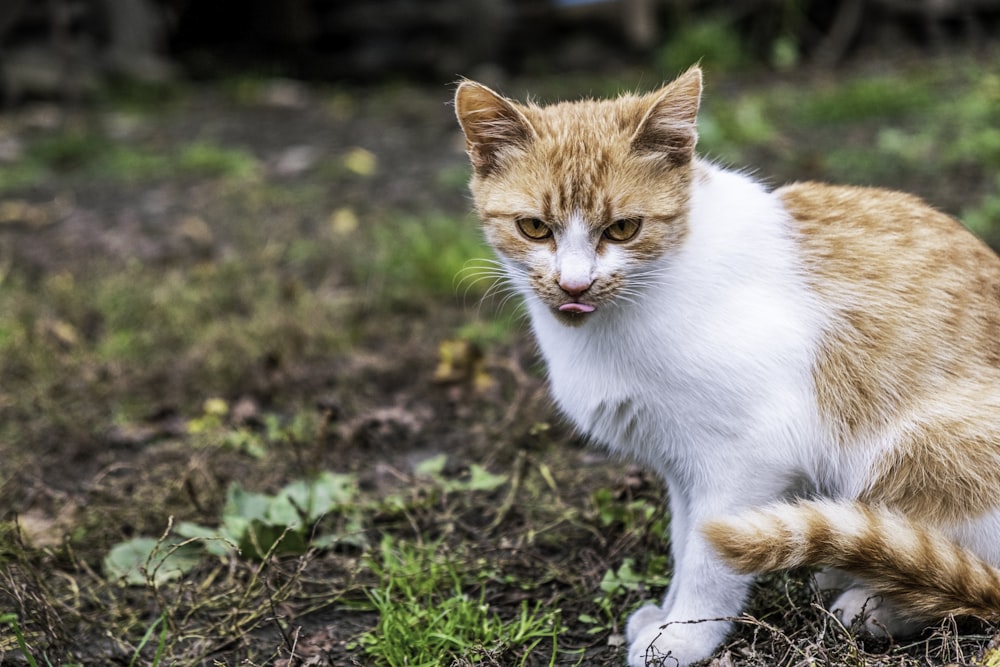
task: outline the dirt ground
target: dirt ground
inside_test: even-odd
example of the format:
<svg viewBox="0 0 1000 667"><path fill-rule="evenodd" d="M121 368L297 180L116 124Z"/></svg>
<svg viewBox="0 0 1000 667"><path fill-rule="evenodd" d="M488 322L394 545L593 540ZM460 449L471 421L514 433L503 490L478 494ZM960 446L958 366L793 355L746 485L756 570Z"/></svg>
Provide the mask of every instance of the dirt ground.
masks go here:
<svg viewBox="0 0 1000 667"><path fill-rule="evenodd" d="M397 285L430 277L405 272L407 252L385 249L386 238L409 239L401 220L443 218L455 229L475 228L464 186L467 168L446 85L382 85L376 88L333 88L254 78L147 96L131 94L89 108L33 103L0 115L0 152L6 165L46 159L45 176L0 190L0 290L24 327L8 331L0 385L3 529L0 542L0 612L15 612L34 657L62 664L148 664L367 665L356 638L377 623L364 595L376 576L363 566L365 550L386 534L447 545L448 553L485 577L488 602L507 615L527 600L560 606L563 625L557 658L544 651L456 659L455 664L621 664L623 656L617 617L596 629L580 618L601 615L600 583L627 558L646 569L665 548L662 517L643 512L663 502L660 484L626 462L610 460L567 428L553 411L524 320L455 286ZM159 536L182 520L216 525L232 482L266 493L321 470L354 474L365 504L363 540L255 562L236 558L204 561L179 581L145 587L125 586L102 571L102 560L114 545L136 536ZM826 617L803 572L763 581L746 618L716 664L970 664L986 650L993 628L944 626L907 647L865 643ZM177 341L163 352L113 352L117 298L165 313L162 319L136 318L155 340ZM507 485L480 493L449 492L419 478L417 466L440 453L447 456L441 476L463 481L474 464L507 478ZM242 151L216 169L149 167L155 157L193 144ZM11 626L0 627L0 662L28 664ZM661 591L625 587L615 593L616 611ZM170 631L166 657L155 655L159 627L146 644L142 636L158 619ZM231 445L233 432L266 441L263 453ZM82 146L43 146L51 137L84 137ZM954 179L936 191L947 206L961 182ZM171 314L192 302L197 324ZM207 305L198 300L198 285L220 297ZM782 160L775 178L786 178L797 162ZM405 498L399 509L376 502L389 496ZM142 151L123 163L120 146ZM264 437L273 422L281 435Z"/></svg>

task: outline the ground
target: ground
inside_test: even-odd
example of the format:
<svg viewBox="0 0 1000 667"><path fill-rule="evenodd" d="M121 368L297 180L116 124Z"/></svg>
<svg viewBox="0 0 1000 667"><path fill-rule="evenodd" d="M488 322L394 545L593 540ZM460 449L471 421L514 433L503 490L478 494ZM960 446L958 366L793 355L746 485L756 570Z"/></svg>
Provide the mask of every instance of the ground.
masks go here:
<svg viewBox="0 0 1000 667"><path fill-rule="evenodd" d="M0 115L0 508L0 659L6 664L526 664L622 665L622 622L630 608L660 595L670 577L661 484L625 461L611 460L572 431L555 415L521 311L477 275L487 260L465 190L468 171L446 84L312 85L264 77L162 89L120 89L83 106L31 103ZM904 188L961 217L989 240L999 217L1000 134L993 115L1000 99L996 52L860 63L843 72L709 72L701 146L714 158L750 166L771 182L817 178ZM994 627L944 625L908 646L866 643L824 613L807 572L766 578L716 664L966 664L987 656ZM650 83L650 73L630 70L616 76L507 80L507 93L547 98L605 94ZM433 635L437 653L421 654Z"/></svg>

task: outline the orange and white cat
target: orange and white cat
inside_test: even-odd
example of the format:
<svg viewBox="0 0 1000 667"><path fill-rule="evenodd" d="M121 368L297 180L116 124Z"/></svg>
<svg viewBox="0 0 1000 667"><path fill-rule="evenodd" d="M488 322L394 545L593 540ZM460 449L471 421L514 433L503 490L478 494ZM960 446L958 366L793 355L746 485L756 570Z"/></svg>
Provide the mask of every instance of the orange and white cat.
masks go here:
<svg viewBox="0 0 1000 667"><path fill-rule="evenodd" d="M695 155L702 72L696 67L653 94L543 106L515 103L472 81L459 84L455 105L474 170L471 186L475 205L509 282L523 295L559 408L592 439L648 465L666 480L669 497L674 575L662 605L641 608L628 620L628 665L687 664L709 657L731 629L727 618L740 614L754 573L805 565L825 567L821 580L841 591L830 607L847 622L858 619L869 632L900 636L949 614L998 618L1000 608L1000 260L957 222L909 195L883 190L801 183L771 191L750 177L708 163Z"/></svg>

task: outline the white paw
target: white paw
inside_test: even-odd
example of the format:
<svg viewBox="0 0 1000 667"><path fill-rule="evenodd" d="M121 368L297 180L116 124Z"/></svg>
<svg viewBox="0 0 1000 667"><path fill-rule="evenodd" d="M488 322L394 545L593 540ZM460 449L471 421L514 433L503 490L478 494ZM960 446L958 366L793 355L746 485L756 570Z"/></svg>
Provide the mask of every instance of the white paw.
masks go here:
<svg viewBox="0 0 1000 667"><path fill-rule="evenodd" d="M830 606L830 609L846 627L854 626L859 633L880 638L900 638L915 634L925 627L925 622L900 616L894 606L879 595L875 595L865 587L859 586L845 590Z"/></svg>
<svg viewBox="0 0 1000 667"><path fill-rule="evenodd" d="M841 592L858 585L857 579L842 570L831 568L825 568L813 574L818 589L822 592Z"/></svg>
<svg viewBox="0 0 1000 667"><path fill-rule="evenodd" d="M630 644L628 658L628 667L685 667L690 664L708 658L714 649L716 642L700 636L697 624L676 623L664 625L663 619L659 619L634 633L630 633ZM639 612L649 608L644 606Z"/></svg>
<svg viewBox="0 0 1000 667"><path fill-rule="evenodd" d="M660 625L666 622L667 615L662 608L654 604L647 604L637 610L629 617L626 627L626 638L629 643L632 644L640 632L650 626Z"/></svg>

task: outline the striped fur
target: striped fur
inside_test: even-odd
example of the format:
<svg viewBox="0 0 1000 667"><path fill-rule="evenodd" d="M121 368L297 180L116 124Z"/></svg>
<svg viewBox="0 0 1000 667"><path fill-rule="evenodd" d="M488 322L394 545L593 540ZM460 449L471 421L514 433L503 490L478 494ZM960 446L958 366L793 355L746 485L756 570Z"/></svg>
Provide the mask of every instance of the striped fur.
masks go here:
<svg viewBox="0 0 1000 667"><path fill-rule="evenodd" d="M955 220L909 195L886 190L798 183L772 191L750 177L700 160L695 151L702 73L695 67L652 94L544 105L515 103L474 82L462 81L456 92L456 110L473 170L470 187L486 238L496 250L510 287L524 298L556 404L578 429L596 442L647 465L668 483L673 578L662 603L637 610L628 621L628 665L640 667L667 653L667 664L689 665L712 655L743 608L755 573L805 565L825 566L843 576L844 591L832 606L848 621L860 614L864 629L901 637L946 614L1000 617L1000 259ZM625 221L639 230L624 240L608 233Z"/></svg>
<svg viewBox="0 0 1000 667"><path fill-rule="evenodd" d="M703 527L704 535L733 568L745 573L760 573L805 566L818 566L838 568L856 576L875 594L886 596L908 615L917 618L933 619L953 615L1000 620L1000 572L938 530L914 523L900 513L855 502L840 502L819 500L773 505L728 517L710 520Z"/></svg>

